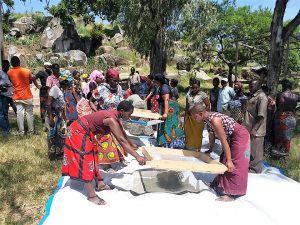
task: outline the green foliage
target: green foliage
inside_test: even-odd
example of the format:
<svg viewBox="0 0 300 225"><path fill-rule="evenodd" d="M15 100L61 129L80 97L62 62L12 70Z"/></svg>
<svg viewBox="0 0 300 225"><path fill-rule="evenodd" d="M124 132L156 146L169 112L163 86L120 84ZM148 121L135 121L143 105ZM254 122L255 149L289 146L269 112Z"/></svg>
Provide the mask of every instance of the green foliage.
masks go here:
<svg viewBox="0 0 300 225"><path fill-rule="evenodd" d="M41 38L40 34L27 34L29 35L25 35L20 38L18 38L7 35L4 38L5 43L8 45L17 45L21 46L32 47L40 43L40 38Z"/></svg>
<svg viewBox="0 0 300 225"><path fill-rule="evenodd" d="M137 53L130 51L124 50L120 50L118 49L116 50L112 53L113 55L127 60L133 62L133 64L135 64L139 61L140 55Z"/></svg>
<svg viewBox="0 0 300 225"><path fill-rule="evenodd" d="M102 40L104 32L104 29L102 24L94 24L94 25L91 30L91 37L94 39L98 40Z"/></svg>
<svg viewBox="0 0 300 225"><path fill-rule="evenodd" d="M83 38L90 38L92 37L91 32L92 28L91 26L87 26L80 24L76 24L76 30L79 36Z"/></svg>
<svg viewBox="0 0 300 225"><path fill-rule="evenodd" d="M33 20L36 22L37 27L46 27L48 25L48 21L46 19L45 21L44 14L41 12L37 12L33 14L32 15Z"/></svg>
<svg viewBox="0 0 300 225"><path fill-rule="evenodd" d="M103 62L101 58L97 57L89 57L88 60L85 73L90 73L94 70L96 69L99 70L105 71L110 67L105 63Z"/></svg>

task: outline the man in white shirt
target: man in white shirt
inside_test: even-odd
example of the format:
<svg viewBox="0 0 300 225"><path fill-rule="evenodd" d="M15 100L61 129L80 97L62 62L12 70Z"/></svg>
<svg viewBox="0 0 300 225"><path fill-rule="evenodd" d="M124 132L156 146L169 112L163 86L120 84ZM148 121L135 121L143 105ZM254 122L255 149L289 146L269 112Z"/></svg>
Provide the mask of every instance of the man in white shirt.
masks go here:
<svg viewBox="0 0 300 225"><path fill-rule="evenodd" d="M226 113L227 109L228 109L228 105L229 101L230 101L235 97L235 93L234 89L228 86L228 79L226 78L222 78L221 83L222 88L219 91L219 93L217 105L217 111L221 113Z"/></svg>

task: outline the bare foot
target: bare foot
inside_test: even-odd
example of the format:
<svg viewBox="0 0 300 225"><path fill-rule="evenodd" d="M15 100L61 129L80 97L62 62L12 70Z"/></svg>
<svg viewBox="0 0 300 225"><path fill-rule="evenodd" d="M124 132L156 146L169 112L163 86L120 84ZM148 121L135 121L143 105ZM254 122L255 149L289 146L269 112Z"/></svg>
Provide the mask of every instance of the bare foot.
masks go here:
<svg viewBox="0 0 300 225"><path fill-rule="evenodd" d="M89 201L97 205L105 205L106 203L106 201L102 199L97 195L90 197L88 197L88 199Z"/></svg>
<svg viewBox="0 0 300 225"><path fill-rule="evenodd" d="M231 202L235 200L231 197L227 195L224 195L216 199L216 201Z"/></svg>

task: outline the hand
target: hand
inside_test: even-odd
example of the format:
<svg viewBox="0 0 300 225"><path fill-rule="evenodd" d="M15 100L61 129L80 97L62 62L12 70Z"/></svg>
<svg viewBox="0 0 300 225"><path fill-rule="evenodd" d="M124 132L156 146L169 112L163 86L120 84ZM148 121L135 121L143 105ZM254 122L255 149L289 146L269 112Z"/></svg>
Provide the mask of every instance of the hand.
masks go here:
<svg viewBox="0 0 300 225"><path fill-rule="evenodd" d="M167 118L167 114L165 113L164 113L161 118L161 119L165 120Z"/></svg>
<svg viewBox="0 0 300 225"><path fill-rule="evenodd" d="M227 161L225 165L227 166L228 170L228 172L234 172L232 171L236 168L235 167L232 161L230 160L228 161Z"/></svg>
<svg viewBox="0 0 300 225"><path fill-rule="evenodd" d="M137 156L136 159L139 163L139 165L145 165L146 163L146 159L145 158L141 156Z"/></svg>

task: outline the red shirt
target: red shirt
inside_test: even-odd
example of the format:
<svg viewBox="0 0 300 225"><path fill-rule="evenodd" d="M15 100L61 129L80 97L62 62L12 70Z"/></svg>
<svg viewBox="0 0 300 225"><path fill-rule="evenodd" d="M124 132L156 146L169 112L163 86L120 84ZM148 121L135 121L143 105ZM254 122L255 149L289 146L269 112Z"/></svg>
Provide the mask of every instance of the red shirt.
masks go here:
<svg viewBox="0 0 300 225"><path fill-rule="evenodd" d="M109 133L110 132L110 128L109 127L104 125L103 120L107 118L111 118L118 119L118 116L119 114L117 110L113 109L114 110L104 110L98 111L88 115L82 116L87 120L88 124L88 127L93 134L101 134L105 135Z"/></svg>
<svg viewBox="0 0 300 225"><path fill-rule="evenodd" d="M56 76L52 74L53 75L48 76L46 82L46 87L51 88L56 85L59 87L59 80Z"/></svg>
<svg viewBox="0 0 300 225"><path fill-rule="evenodd" d="M7 73L13 85L13 94L12 98L15 100L25 100L33 98L30 88L30 83L32 79L32 75L31 71L25 68L21 67L14 67L7 72Z"/></svg>

